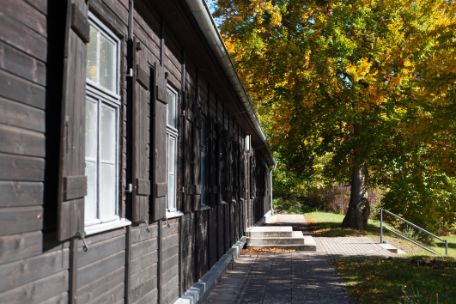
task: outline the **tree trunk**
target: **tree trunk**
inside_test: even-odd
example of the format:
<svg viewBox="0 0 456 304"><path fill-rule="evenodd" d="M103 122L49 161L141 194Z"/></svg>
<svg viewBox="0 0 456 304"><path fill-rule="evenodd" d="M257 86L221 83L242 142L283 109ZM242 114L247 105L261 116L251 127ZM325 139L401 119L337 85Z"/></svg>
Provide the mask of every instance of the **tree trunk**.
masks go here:
<svg viewBox="0 0 456 304"><path fill-rule="evenodd" d="M367 169L363 162L356 159L356 153L353 162L352 175L350 196L350 200L348 209L345 217L342 224L345 227L353 228L354 229L363 230L367 228L368 220L370 212L370 205L367 196Z"/></svg>

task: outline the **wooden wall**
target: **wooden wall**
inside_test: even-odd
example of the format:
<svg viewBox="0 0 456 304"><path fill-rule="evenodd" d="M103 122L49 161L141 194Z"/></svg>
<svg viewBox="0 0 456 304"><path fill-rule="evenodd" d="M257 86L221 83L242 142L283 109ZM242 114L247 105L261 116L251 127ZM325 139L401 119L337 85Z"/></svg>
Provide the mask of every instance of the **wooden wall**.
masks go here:
<svg viewBox="0 0 456 304"><path fill-rule="evenodd" d="M60 96L59 89L63 56L63 40L59 25L66 21L60 10L65 8L65 2L48 6L47 0L5 0L0 7L0 279L0 303L172 303L205 273L242 235L248 225L252 225L266 210L267 184L263 183L267 169L260 153L255 153L255 147L248 153L233 154L231 180L236 186L230 184L226 190L210 185L207 207L198 206L198 196L188 191L189 186L195 183L195 166L183 126L187 115L193 111L193 102L200 101L203 114L213 120L217 138L223 138L242 148L246 131L242 129L237 114L231 107L234 94L224 78L215 74L220 68L184 8L175 1L158 4L138 0L134 13L134 35L141 46L141 56L138 60L152 68L162 61L167 73L167 82L180 93L179 108L181 114L179 122L178 206L184 213L178 217L146 222L87 236L84 241L77 238L59 243L56 236L57 200L56 194L58 165ZM121 97L122 105L120 189L125 189L129 180L131 149L130 121L126 78L127 60L128 0L91 0L89 9L122 38L121 58ZM120 196L122 217L131 218L131 195L122 190ZM218 166L217 159L219 151L214 142L209 150L214 167ZM142 126L148 134L153 131L152 115L148 114L150 120ZM185 25L190 37L186 40L175 29ZM250 170L250 157L256 157L258 166ZM147 142L148 160L152 158L152 143ZM251 179L258 185L255 192L250 188ZM173 14L162 12L170 7ZM195 54L196 49L207 53ZM152 101L145 106L151 109ZM151 90L151 101L155 92ZM152 168L149 162L145 166Z"/></svg>

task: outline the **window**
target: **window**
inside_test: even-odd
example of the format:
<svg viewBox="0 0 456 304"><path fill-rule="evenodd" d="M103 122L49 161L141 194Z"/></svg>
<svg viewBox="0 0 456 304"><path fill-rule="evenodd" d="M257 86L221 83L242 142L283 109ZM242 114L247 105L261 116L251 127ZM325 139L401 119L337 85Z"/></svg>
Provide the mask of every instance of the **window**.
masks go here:
<svg viewBox="0 0 456 304"><path fill-rule="evenodd" d="M177 92L170 87L167 87L167 92L166 96L167 100L167 125L166 129L167 143L167 168L168 178L167 182L168 186L168 201L167 212L173 212L177 211L176 202L176 181L177 153L177 140L178 136L177 123L177 105L178 97Z"/></svg>
<svg viewBox="0 0 456 304"><path fill-rule="evenodd" d="M119 224L120 219L118 198L119 190L118 180L119 172L119 124L120 98L118 92L119 54L120 41L98 20L90 14L90 41L87 46L87 75L85 115L86 119L85 134L85 173L87 177L88 188L85 200L85 221L86 233L92 233L106 229L114 223Z"/></svg>
<svg viewBox="0 0 456 304"><path fill-rule="evenodd" d="M202 123L200 130L200 165L201 187L201 207L203 207L207 206L206 187L207 180L206 176L207 164L207 137L206 121L204 117L203 116Z"/></svg>

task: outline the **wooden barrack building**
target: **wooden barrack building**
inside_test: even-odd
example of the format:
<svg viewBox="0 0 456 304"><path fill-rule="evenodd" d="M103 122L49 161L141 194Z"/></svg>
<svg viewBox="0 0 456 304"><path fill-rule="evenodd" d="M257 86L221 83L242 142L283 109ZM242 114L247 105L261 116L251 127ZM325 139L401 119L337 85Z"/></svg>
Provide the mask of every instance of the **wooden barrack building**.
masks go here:
<svg viewBox="0 0 456 304"><path fill-rule="evenodd" d="M274 163L264 135L203 0L3 0L0 6L0 303L174 303L207 273L241 237L246 229L261 220L272 209L271 169Z"/></svg>

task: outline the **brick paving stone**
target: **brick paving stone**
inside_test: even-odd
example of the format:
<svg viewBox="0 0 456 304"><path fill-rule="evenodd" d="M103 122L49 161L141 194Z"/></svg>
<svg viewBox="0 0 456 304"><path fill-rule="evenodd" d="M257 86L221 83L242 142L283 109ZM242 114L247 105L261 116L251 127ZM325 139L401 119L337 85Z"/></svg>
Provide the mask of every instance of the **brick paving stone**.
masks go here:
<svg viewBox="0 0 456 304"><path fill-rule="evenodd" d="M330 263L331 256L392 256L393 254L384 249L367 237L316 237L317 252L269 253L246 255L241 255L239 259L235 261L233 269L228 269L219 282L203 301L202 304L228 304L232 303L253 304L349 304L353 303L335 270Z"/></svg>

